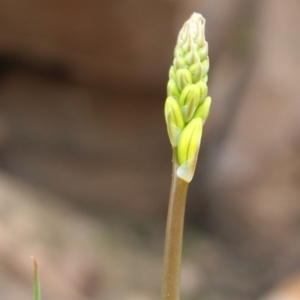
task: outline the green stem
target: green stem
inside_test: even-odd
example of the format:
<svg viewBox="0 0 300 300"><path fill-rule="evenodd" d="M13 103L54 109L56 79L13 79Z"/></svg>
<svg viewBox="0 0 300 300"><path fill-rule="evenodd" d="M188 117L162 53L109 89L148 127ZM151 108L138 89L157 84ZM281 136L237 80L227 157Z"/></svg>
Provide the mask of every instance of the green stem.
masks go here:
<svg viewBox="0 0 300 300"><path fill-rule="evenodd" d="M176 157L173 153L173 169L172 180L169 203L168 212L165 243L164 262L163 275L162 290L162 300L180 300L180 279L181 267L182 245L184 221L185 207L187 193L188 187L188 183L177 177L176 173L178 165Z"/></svg>
<svg viewBox="0 0 300 300"><path fill-rule="evenodd" d="M34 300L41 300L40 282L39 278L38 265L36 260L32 255L31 259L32 258L34 265Z"/></svg>

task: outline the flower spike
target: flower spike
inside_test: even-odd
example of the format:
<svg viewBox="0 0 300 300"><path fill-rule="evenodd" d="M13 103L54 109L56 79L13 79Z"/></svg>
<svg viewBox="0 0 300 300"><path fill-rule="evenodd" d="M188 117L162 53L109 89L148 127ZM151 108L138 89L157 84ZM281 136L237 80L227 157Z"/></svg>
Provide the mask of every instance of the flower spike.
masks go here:
<svg viewBox="0 0 300 300"><path fill-rule="evenodd" d="M165 107L165 116L167 124L170 141L175 152L178 166L177 175L187 182L191 182L195 170L202 132L202 128L208 116L212 99L208 95L207 82L208 78L207 74L209 69L208 44L205 38L205 20L201 14L194 13L190 18L183 26L179 33L176 46L174 52L174 60L169 72L169 81L167 87L167 92L168 96Z"/></svg>

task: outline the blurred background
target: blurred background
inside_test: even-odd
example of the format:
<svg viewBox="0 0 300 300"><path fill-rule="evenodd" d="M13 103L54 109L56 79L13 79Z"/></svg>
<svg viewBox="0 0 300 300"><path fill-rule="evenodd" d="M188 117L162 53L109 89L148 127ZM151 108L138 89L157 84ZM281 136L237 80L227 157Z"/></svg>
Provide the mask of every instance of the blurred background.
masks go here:
<svg viewBox="0 0 300 300"><path fill-rule="evenodd" d="M194 11L202 13L206 19L211 64L209 88L213 101L211 115L205 127L197 173L190 187L187 206L182 273L182 295L185 300L267 300L300 300L300 88L300 37L299 32L300 2L295 0L282 1L278 0L196 0L48 1L0 0L0 300L32 299L32 266L29 256L35 254L40 264L43 299L86 300L150 300L159 299L165 225L171 174L171 152L163 116L167 78L179 29Z"/></svg>

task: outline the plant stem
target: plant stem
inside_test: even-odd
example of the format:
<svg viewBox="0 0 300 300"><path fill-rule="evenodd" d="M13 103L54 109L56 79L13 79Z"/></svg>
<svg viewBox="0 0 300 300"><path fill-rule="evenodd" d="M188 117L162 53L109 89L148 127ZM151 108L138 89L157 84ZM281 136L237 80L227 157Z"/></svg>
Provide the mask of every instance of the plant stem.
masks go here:
<svg viewBox="0 0 300 300"><path fill-rule="evenodd" d="M173 168L172 181L169 202L167 222L165 244L163 273L162 292L162 300L180 300L180 282L182 247L183 232L184 222L185 206L188 187L188 183L177 177L176 172L178 166L176 156L173 152Z"/></svg>
<svg viewBox="0 0 300 300"><path fill-rule="evenodd" d="M34 300L41 300L41 298L40 283L39 276L38 265L36 260L32 255L31 259L32 258L34 265Z"/></svg>

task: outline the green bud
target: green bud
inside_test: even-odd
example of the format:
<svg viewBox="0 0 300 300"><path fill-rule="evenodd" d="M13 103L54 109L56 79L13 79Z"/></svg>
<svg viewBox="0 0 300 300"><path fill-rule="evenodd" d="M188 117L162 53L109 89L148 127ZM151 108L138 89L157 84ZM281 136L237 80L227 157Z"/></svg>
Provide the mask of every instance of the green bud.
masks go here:
<svg viewBox="0 0 300 300"><path fill-rule="evenodd" d="M200 58L201 61L205 60L207 58L208 54L208 44L205 40L204 45L202 48L198 49L198 54Z"/></svg>
<svg viewBox="0 0 300 300"><path fill-rule="evenodd" d="M183 164L194 157L198 152L199 147L202 134L202 119L200 118L195 118L184 128L180 136L178 144L178 161L179 165Z"/></svg>
<svg viewBox="0 0 300 300"><path fill-rule="evenodd" d="M192 45L192 48L190 52L189 51L185 57L185 60L188 64L189 66L193 64L195 64L201 61L200 60L197 50L196 52L194 45L193 47Z"/></svg>
<svg viewBox="0 0 300 300"><path fill-rule="evenodd" d="M182 29L180 30L177 42L177 44L183 44L182 48L186 51L190 51L191 49L191 44L193 43L198 46L196 47L198 48L202 48L205 40L205 36L204 32L205 26L205 19L200 14L194 13L191 17L184 25Z"/></svg>
<svg viewBox="0 0 300 300"><path fill-rule="evenodd" d="M200 101L199 105L201 105L204 101L207 96L208 88L206 83L202 80L200 81L196 84L199 87L200 91Z"/></svg>
<svg viewBox="0 0 300 300"><path fill-rule="evenodd" d="M187 123L192 119L197 108L197 105L195 104L199 103L199 100L196 100L196 98L192 98L191 101L184 106L181 107L182 114L185 122Z"/></svg>
<svg viewBox="0 0 300 300"><path fill-rule="evenodd" d="M174 124L181 130L184 128L185 124L183 120L183 119L180 107L178 103L175 99L171 97L167 97L165 104L165 115L166 121L170 113L172 115L172 119L174 119Z"/></svg>
<svg viewBox="0 0 300 300"><path fill-rule="evenodd" d="M203 103L203 104L199 106L197 110L195 111L194 118L201 118L204 124L209 114L211 103L211 97L206 97L206 98Z"/></svg>
<svg viewBox="0 0 300 300"><path fill-rule="evenodd" d="M175 80L176 80L176 71L174 66L171 66L169 72L169 78Z"/></svg>
<svg viewBox="0 0 300 300"><path fill-rule="evenodd" d="M203 68L203 72L202 76L206 75L208 73L209 67L209 60L207 56L207 60L206 58L202 63Z"/></svg>
<svg viewBox="0 0 300 300"><path fill-rule="evenodd" d="M195 28L195 40L197 43L199 48L203 47L203 45L205 41L205 19L200 15L199 15L194 18Z"/></svg>
<svg viewBox="0 0 300 300"><path fill-rule="evenodd" d="M192 77L190 72L186 69L180 69L176 71L176 81L180 91L182 91L187 84L192 84Z"/></svg>
<svg viewBox="0 0 300 300"><path fill-rule="evenodd" d="M208 90L207 84L204 82L200 82L200 85L201 95L206 95Z"/></svg>
<svg viewBox="0 0 300 300"><path fill-rule="evenodd" d="M185 125L180 107L177 101L173 98L169 96L166 100L165 105L165 117L167 125L168 134L172 145L174 147L176 147L178 143L179 136Z"/></svg>
<svg viewBox="0 0 300 300"><path fill-rule="evenodd" d="M186 28L187 26L187 22L185 22L182 28L179 32L177 40L177 44L181 44L185 42L187 38L187 32Z"/></svg>
<svg viewBox="0 0 300 300"><path fill-rule="evenodd" d="M191 74L193 81L193 83L197 83L200 80L202 76L202 66L201 62L197 62L199 63L196 63L190 66L189 70Z"/></svg>
<svg viewBox="0 0 300 300"><path fill-rule="evenodd" d="M208 82L208 75L206 74L202 79L203 82L206 83Z"/></svg>
<svg viewBox="0 0 300 300"><path fill-rule="evenodd" d="M175 99L179 99L180 95L180 93L176 83L173 79L169 79L167 86L167 96L174 97Z"/></svg>
<svg viewBox="0 0 300 300"><path fill-rule="evenodd" d="M194 174L200 145L202 133L202 128L203 126L201 118L194 118L183 130L180 135L178 143L177 153L177 157L179 165L177 172L177 176L188 182L191 181Z"/></svg>
<svg viewBox="0 0 300 300"><path fill-rule="evenodd" d="M194 43L192 34L190 34L190 30L186 31L188 32L187 38L185 43L182 45L182 49L186 52L188 52L192 50L193 44ZM187 26L187 28L190 28L190 26Z"/></svg>
<svg viewBox="0 0 300 300"><path fill-rule="evenodd" d="M177 45L174 50L174 57L180 56L184 56L185 52L185 51L181 48L179 43L177 43Z"/></svg>
<svg viewBox="0 0 300 300"><path fill-rule="evenodd" d="M195 102L197 107L199 105L200 97L200 89L198 85L194 84L188 84L182 91L179 100L179 105L182 106L186 105L187 103L191 102L192 99L196 99L197 101Z"/></svg>
<svg viewBox="0 0 300 300"><path fill-rule="evenodd" d="M173 64L176 70L180 69L187 68L187 64L184 58L179 56L178 56L174 59Z"/></svg>

